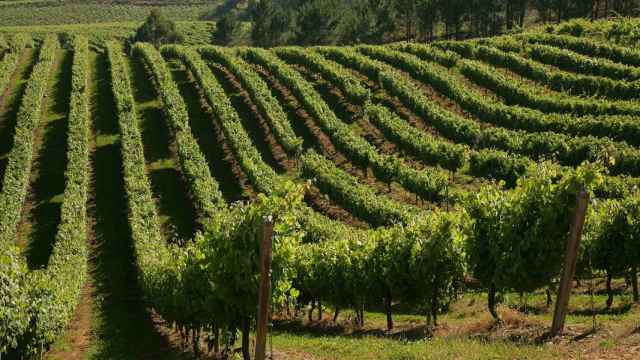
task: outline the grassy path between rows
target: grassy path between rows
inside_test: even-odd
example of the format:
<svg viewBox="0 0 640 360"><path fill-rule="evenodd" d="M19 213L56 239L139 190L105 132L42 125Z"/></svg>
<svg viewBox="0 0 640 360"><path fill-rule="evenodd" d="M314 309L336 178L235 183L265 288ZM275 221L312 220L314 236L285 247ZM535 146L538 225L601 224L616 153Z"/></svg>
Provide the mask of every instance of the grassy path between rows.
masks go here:
<svg viewBox="0 0 640 360"><path fill-rule="evenodd" d="M18 226L19 243L25 247L25 253L30 269L36 269L46 267L54 245L55 237L58 227L65 184L64 174L67 161L67 136L69 105L71 90L71 67L73 63L73 55L70 51L58 50L49 78L40 123L35 133L33 166L31 172L31 189L23 211L22 220Z"/></svg>
<svg viewBox="0 0 640 360"><path fill-rule="evenodd" d="M189 196L187 185L183 180L173 138L162 110L162 104L155 90L154 85L141 60L133 58L129 60L133 94L139 121L141 129L148 174L151 181L153 193L157 202L161 224L166 238L172 240L180 239L185 240L192 239L196 228L196 211Z"/></svg>
<svg viewBox="0 0 640 360"><path fill-rule="evenodd" d="M179 60L168 60L168 64L171 71L173 79L176 83L181 94L185 102L189 117L190 126L200 148L208 162L210 171L215 180L218 182L220 190L228 203L247 199L249 194L244 194L244 190L238 181L231 163L224 151L223 144L217 142L216 136L213 129L214 116L199 93L195 83L191 81L188 72Z"/></svg>
<svg viewBox="0 0 640 360"><path fill-rule="evenodd" d="M71 87L71 69L73 57L71 52L59 49L49 76L40 122L36 130L33 150L34 154L30 183L30 191L23 209L22 219L18 226L18 243L24 250L30 270L46 267L53 248L58 225L60 221L62 200L65 184L67 125Z"/></svg>

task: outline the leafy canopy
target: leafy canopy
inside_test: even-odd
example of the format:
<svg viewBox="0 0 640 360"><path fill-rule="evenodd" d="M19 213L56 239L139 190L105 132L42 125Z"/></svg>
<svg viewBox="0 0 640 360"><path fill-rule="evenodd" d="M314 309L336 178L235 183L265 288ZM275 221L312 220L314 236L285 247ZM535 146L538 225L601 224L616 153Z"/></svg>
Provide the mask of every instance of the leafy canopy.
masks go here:
<svg viewBox="0 0 640 360"><path fill-rule="evenodd" d="M175 23L162 14L162 12L158 9L153 9L141 27L136 32L133 39L134 42L149 42L158 47L164 44L175 43L179 43L183 41L183 37L176 29Z"/></svg>

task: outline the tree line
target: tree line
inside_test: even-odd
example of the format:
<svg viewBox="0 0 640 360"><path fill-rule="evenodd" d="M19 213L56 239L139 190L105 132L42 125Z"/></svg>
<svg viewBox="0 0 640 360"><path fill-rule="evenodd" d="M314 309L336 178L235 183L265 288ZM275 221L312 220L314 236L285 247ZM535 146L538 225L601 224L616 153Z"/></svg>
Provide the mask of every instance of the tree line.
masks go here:
<svg viewBox="0 0 640 360"><path fill-rule="evenodd" d="M616 15L629 16L637 15L640 10L640 0L345 0L248 0L246 13L242 14L234 10L226 13L219 21L214 39L221 44L231 44L243 19L251 23L251 45L266 47L291 44L300 45L316 45L368 43L375 44L401 40L429 41L438 38L452 38L459 39L477 36L490 36L514 30L532 22L558 22L577 17L595 19Z"/></svg>
<svg viewBox="0 0 640 360"><path fill-rule="evenodd" d="M344 0L246 0L245 4L238 0L228 0L220 11L215 11L216 25L212 35L212 42L221 45L250 45L262 47L271 47L283 45L324 45L379 44L403 40L426 42L438 39L462 39L471 37L490 36L518 30L534 23L560 22L574 18L598 19L613 16L631 16L640 15L640 0ZM157 10L152 10L150 15L133 37L132 41L149 41L157 46L168 43L178 43L182 40L173 23Z"/></svg>

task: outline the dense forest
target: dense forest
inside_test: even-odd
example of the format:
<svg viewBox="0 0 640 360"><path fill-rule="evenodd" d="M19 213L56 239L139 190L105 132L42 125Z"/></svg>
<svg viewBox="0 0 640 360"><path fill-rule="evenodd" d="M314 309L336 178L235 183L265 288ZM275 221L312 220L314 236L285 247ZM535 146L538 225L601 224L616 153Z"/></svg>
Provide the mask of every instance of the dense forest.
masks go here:
<svg viewBox="0 0 640 360"><path fill-rule="evenodd" d="M639 14L640 0L423 0L249 0L245 11L229 11L219 19L217 37L220 43L227 44L233 43L233 34L238 32L242 20L249 20L252 24L251 38L254 45L267 47L287 44L306 45L329 44L383 43L400 40L428 41L440 38L451 38L460 39L478 36L490 36L520 29L531 23L559 22L573 18L597 19L612 16L633 16ZM228 10L243 1L227 1Z"/></svg>

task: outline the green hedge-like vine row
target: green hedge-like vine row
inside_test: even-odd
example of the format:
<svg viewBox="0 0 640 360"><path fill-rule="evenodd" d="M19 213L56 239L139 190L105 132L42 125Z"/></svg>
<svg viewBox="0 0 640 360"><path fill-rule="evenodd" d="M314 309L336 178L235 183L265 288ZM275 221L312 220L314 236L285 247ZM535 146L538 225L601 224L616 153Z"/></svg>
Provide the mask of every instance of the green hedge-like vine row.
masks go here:
<svg viewBox="0 0 640 360"><path fill-rule="evenodd" d="M638 230L638 219L640 219L640 194L636 193L629 197L619 201L602 201L591 209L591 222L587 224L586 235L581 245L582 255L580 259L579 266L583 273L588 273L591 266L595 269L601 271L607 275L608 283L612 276L625 276L629 275L633 277L640 265L639 259L640 251L640 234ZM609 297L606 301L606 306L610 307L613 300L613 294L607 285Z"/></svg>
<svg viewBox="0 0 640 360"><path fill-rule="evenodd" d="M0 211L3 215L0 219L0 280L0 312L3 316L0 326L0 354L19 347L28 352L23 340L23 336L30 326L32 310L38 305L33 296L37 285L15 242L17 235L17 227L23 204L26 198L31 167L34 131L40 121L42 99L46 90L46 85L53 62L58 43L55 37L47 37L38 54L37 62L32 71L26 87L18 114L13 142L14 146L8 156L8 161L3 181L3 190L0 194Z"/></svg>
<svg viewBox="0 0 640 360"><path fill-rule="evenodd" d="M305 80L300 74L275 56L267 51L259 49L250 49L245 53L250 60L265 67L289 88L306 109L317 121L322 130L330 136L333 142L340 151L344 152L353 164L364 169L372 167L377 177L388 183L395 181L401 184L407 189L424 199L438 201L445 197L448 180L445 174L421 172L405 164L400 158L381 154L363 138L355 134L349 126L339 120L335 114L310 83Z"/></svg>
<svg viewBox="0 0 640 360"><path fill-rule="evenodd" d="M8 52L0 61L0 91L4 92L15 69L17 67L20 54L15 52Z"/></svg>
<svg viewBox="0 0 640 360"><path fill-rule="evenodd" d="M451 170L456 170L466 164L470 165L472 175L501 180L505 180L509 187L514 186L518 177L522 175L530 161L496 151L485 151L473 152L468 162L466 158L468 148L439 139L413 128L413 139L408 141L418 141L420 148L417 154L424 160ZM425 176L419 176L411 175L414 171L409 167L400 163L392 157L382 157L375 153L375 149L352 132L350 128L342 123L338 123L334 126L342 130L335 133L334 140L336 144L343 144L344 151L348 153L370 153L366 156L358 155L357 159L364 158L369 160L368 164L374 167L381 179L392 175L392 180L398 181L408 189L423 197L439 199L425 190L425 186L421 186L420 178L429 179ZM349 76L351 85L359 80L349 74L339 65L334 63L331 67L327 67L322 71L329 73L326 77L333 79L342 76ZM429 170L430 177L434 179L440 178L439 183L445 185L448 175L434 168ZM378 111L373 112L377 115L374 120L380 120L380 115L387 120L391 114ZM332 128L325 119L320 122L324 131L330 132ZM397 134L386 132L388 137L398 140ZM321 62L323 58L315 54L314 61ZM449 200L457 198L456 194L449 193ZM344 87L343 91L347 92L355 87ZM403 174L407 174L404 180L397 180L398 178L402 179ZM427 144L428 140L433 143ZM398 173L394 178L394 173Z"/></svg>
<svg viewBox="0 0 640 360"><path fill-rule="evenodd" d="M584 69L573 68L569 65L556 67L564 71L560 71L551 68L547 68L543 65L548 63L555 65L552 60L546 61L541 61L535 58L533 48L548 50L554 52L551 57L555 59L556 52L561 52L565 54L560 56L565 60L576 66L597 67L601 61L627 69L633 69L633 67L617 64L605 59L588 57L567 50L554 48L550 46L527 43L522 37L510 36L497 37L464 41L443 41L434 43L432 48L437 52L453 52L464 58L477 59L481 56L494 65L521 72L523 76L529 77L523 74L532 73L541 79L557 79L558 85L552 84L562 91L569 90L571 82L579 83L579 79L585 78L576 74L583 74L595 81L602 80L606 81L621 80L628 85L633 79L623 77L609 76L601 68L600 73L590 73ZM513 60L515 69L500 65ZM562 81L566 81L567 85L564 89L558 86ZM548 70L549 74L537 74L544 69ZM574 56L581 58L570 60L565 58ZM464 61L461 57L457 65ZM497 49L505 53L496 52ZM620 102L623 106L627 102ZM426 61L433 61L425 58ZM539 62L531 61L538 60Z"/></svg>
<svg viewBox="0 0 640 360"><path fill-rule="evenodd" d="M298 48L283 48L274 50L281 57L299 63L310 66L312 70L320 72L329 79L329 83L336 84L344 92L347 97L357 97L357 95L365 92L369 93L369 90L365 88L357 78L342 66L330 60L326 59L319 54L301 50ZM464 154L463 146L439 140L432 136L426 135L429 139L435 142L427 146L423 145L420 152L423 159L427 162L433 164L437 164L449 170L456 170L461 167L464 162ZM358 143L362 143L362 148L370 148L369 152L373 154L375 149L361 140L353 138L359 136L350 131L349 127L339 122L333 126L344 129L342 134L336 135L336 142L349 144L353 145ZM370 108L370 101L361 104L366 108ZM331 127L323 126L323 129L331 131ZM344 135L344 141L337 137ZM372 159L375 155L369 155L368 158ZM317 65L308 65L308 63L313 63ZM326 121L319 121L324 125ZM385 135L393 135L388 132ZM346 84L341 84L341 82L346 82Z"/></svg>
<svg viewBox="0 0 640 360"><path fill-rule="evenodd" d="M15 132L13 140L13 146L8 156L0 199L0 211L3 215L0 219L0 243L4 244L14 241L16 237L17 227L22 207L26 197L31 170L33 153L32 149L33 145L34 132L41 118L42 100L45 94L50 71L54 60L56 50L59 44L55 37L48 36L39 51L37 63L34 67L27 84L17 116Z"/></svg>
<svg viewBox="0 0 640 360"><path fill-rule="evenodd" d="M566 145L571 143L571 139L552 133L529 133L521 131L512 131L500 128L482 127L475 121L459 116L441 108L421 93L415 91L415 87L399 73L387 65L362 55L353 49L329 47L317 49L323 54L346 66L354 68L379 81L382 87L392 95L398 97L408 107L421 116L445 137L460 143L465 143L476 149L486 148L491 149L496 148L519 154L526 155L537 158L544 158L552 154L557 155L572 149ZM598 195L606 197L621 197L640 183L637 178L617 177L607 176L597 189ZM492 162L497 163L506 158L502 156L494 156L486 160L488 165ZM578 143L579 148L572 151L578 154L582 151L589 155L588 144L587 149L579 150L586 144ZM473 103L482 106L480 99L473 99ZM612 156L617 159L621 158L613 151ZM416 62L420 64L420 60L414 58ZM582 160L575 159L577 164ZM402 66L408 68L407 63ZM447 82L448 86L454 83ZM510 165L505 164L505 169Z"/></svg>
<svg viewBox="0 0 640 360"><path fill-rule="evenodd" d="M24 33L19 33L14 35L13 35L9 41L9 48L15 52L20 50L25 47L34 47L34 40L30 34Z"/></svg>
<svg viewBox="0 0 640 360"><path fill-rule="evenodd" d="M565 35L537 34L520 35L516 38L520 38L530 43L551 45L552 46L564 49L568 49L587 56L604 58L624 65L640 67L640 51L630 49L626 47L602 43L586 38L581 38Z"/></svg>
<svg viewBox="0 0 640 360"><path fill-rule="evenodd" d="M198 83L207 101L214 110L235 155L253 185L259 190L269 194L273 194L283 190L283 180L261 159L260 155L244 129L238 115L235 111L226 94L209 69L196 52L180 47L167 47L162 49L165 55L178 57L183 61ZM339 239L356 238L368 238L370 232L348 227L341 223L329 219L315 212L307 207L303 207L300 212L299 220L307 232L305 236L306 241L317 243L326 241L333 242Z"/></svg>
<svg viewBox="0 0 640 360"><path fill-rule="evenodd" d="M519 105L547 112L570 113L576 115L587 115L591 114L608 115L640 115L640 109L634 101L623 101L601 100L597 99L591 100L575 97L557 99L553 94L540 93L536 87L512 77L508 78L489 66L472 60L462 60L460 68L461 73L476 83L493 91L504 99L506 103Z"/></svg>
<svg viewBox="0 0 640 360"><path fill-rule="evenodd" d="M125 188L128 202L128 218L132 236L139 281L145 300L167 321L178 326L184 330L199 330L210 325L216 320L223 322L218 316L221 310L214 300L217 295L209 282L201 277L203 268L197 263L197 259L204 261L207 257L199 256L205 249L200 236L193 241L187 241L181 248L175 244L167 244L161 233L161 228L149 179L146 170L142 139L137 119L130 81L124 60L121 45L111 41L107 46L113 91L117 110L120 133ZM219 207L220 212L213 215L212 221L222 220L226 210ZM212 226L212 222L205 222L205 226ZM203 306L206 301L209 306Z"/></svg>
<svg viewBox="0 0 640 360"><path fill-rule="evenodd" d="M232 72L236 78L240 81L267 120L277 139L287 152L294 155L302 153L302 139L296 136L292 128L288 118L281 106L271 93L271 91L265 81L246 63L241 58L234 55L229 51L219 47L206 46L198 49L202 55L220 63Z"/></svg>
<svg viewBox="0 0 640 360"><path fill-rule="evenodd" d="M301 156L301 168L303 176L313 180L320 190L327 194L335 201L351 212L355 216L366 221L373 226L386 226L400 223L408 224L417 216L419 216L420 210L411 206L399 203L383 195L377 194L375 190L358 182L356 178L336 167L334 163L320 155L311 151Z"/></svg>
<svg viewBox="0 0 640 360"><path fill-rule="evenodd" d="M464 277L464 259L463 250L465 238L463 228L464 221L459 213L433 212L408 226L379 229L369 237L345 238L334 241L304 245L299 248L293 264L297 274L293 286L301 292L299 301L322 300L323 304L328 304L341 309L348 308L361 309L366 305L379 305L384 297L386 303L397 302L431 309L430 314L438 314L452 300Z"/></svg>
<svg viewBox="0 0 640 360"><path fill-rule="evenodd" d="M224 133L239 161L241 166L250 178L251 182L255 185L258 191L270 194L276 192L281 180L272 168L263 162L260 154L255 147L243 127L241 120L222 87L206 64L195 50L178 46L165 46L162 50L166 56L179 58L187 67L196 80L207 101L220 121Z"/></svg>
<svg viewBox="0 0 640 360"><path fill-rule="evenodd" d="M0 322L0 355L8 351L17 347L18 343L29 324L29 311L30 305L28 281L28 270L26 262L20 253L20 249L16 245L3 243L0 247L0 309L2 312L2 322Z"/></svg>
<svg viewBox="0 0 640 360"><path fill-rule="evenodd" d="M176 253L162 241L149 183L146 177L141 141L129 88L125 85L120 85L127 75L121 60L120 49L110 53L115 93L129 89L126 95L116 95L122 134L122 150L125 172L125 183L129 200L130 218L138 263L145 296L166 320L191 328L210 327L213 320L238 325L239 316L249 316L255 306L250 299L255 282L244 282L253 272L255 265L255 252L248 256L244 245L253 246L257 227L244 228L244 223L235 229L240 233L230 238L213 237L196 240L196 244ZM371 301L382 296L406 302L420 302L427 298L439 307L446 303L462 275L463 264L461 247L464 239L458 213L432 216L417 220L417 224L408 227L370 232L358 241L338 238L334 241L311 245L298 249L299 257L278 257L289 269L293 268L299 270L293 284L307 294L322 290L319 296L337 304ZM195 53L190 53L194 64L187 66L191 69L209 70L205 75L214 76ZM236 287L242 290L238 293L216 292L207 279L218 286ZM361 250L362 254L354 257L342 267L334 267L332 263ZM407 270L396 268L398 272L387 272L400 258L410 265ZM371 290L367 299L353 297L357 291L363 295L363 289ZM221 122L237 119L230 106L227 119L220 118ZM238 268L238 254L243 254L246 261L239 265L244 269ZM361 273L351 265L366 264ZM212 98L222 107L225 98ZM349 281L336 282L340 273ZM237 276L242 273L241 280L232 280L229 276ZM226 264L207 268L205 264ZM201 83L210 85L211 78ZM226 218L225 211L217 215ZM340 256L325 256L338 252ZM240 131L240 136L246 136L245 131ZM250 219L263 219L261 215ZM202 67L190 67L199 63ZM226 286L221 280L228 279ZM359 278L367 281L358 283ZM237 265L232 266L231 258Z"/></svg>
<svg viewBox="0 0 640 360"><path fill-rule="evenodd" d="M435 62L445 67L450 68L455 67L462 58L456 52L444 49L439 49L433 46L427 44L409 43L400 43L388 46L391 49L410 53L424 60Z"/></svg>
<svg viewBox="0 0 640 360"><path fill-rule="evenodd" d="M618 161L611 169L612 173L636 176L640 173L640 151L623 143L618 143L605 139L598 139L590 136L577 138L550 132L531 133L501 128L482 128L475 122L440 108L423 95L410 89L410 85L399 75L381 77L382 83L395 90L390 92L399 97L412 109L429 120L443 135L456 141L466 143L479 148L486 147L493 147L539 159L553 155L561 162L569 166L577 166L584 161L592 159L606 149ZM368 55L385 60L406 71L419 80L432 85L447 96L457 101L468 111L475 114L478 118L488 120L497 118L510 119L508 106L489 102L477 94L465 91L460 85L413 56L379 48L367 47L360 50ZM361 64L373 77L387 69L372 62L365 66L366 60L354 55L354 65Z"/></svg>
<svg viewBox="0 0 640 360"><path fill-rule="evenodd" d="M511 151L519 150L515 141L509 141L509 138L517 139L531 134L495 128L481 128L480 125L471 120L461 117L441 108L420 93L415 91L415 87L410 85L399 73L381 62L367 58L350 49L326 48L320 50L328 56L344 64L355 68L373 78L378 80L391 95L398 96L405 104L419 115L424 117L426 121L444 136L460 143L465 143L477 148L485 148L496 147ZM539 154L543 157L547 152Z"/></svg>
<svg viewBox="0 0 640 360"><path fill-rule="evenodd" d="M577 193L583 189L590 192L603 180L600 166L587 165L581 166L571 173L542 162L529 171L527 176L520 179L515 190L505 193L494 189L486 188L467 198L464 205L469 222L465 252L466 263L469 274L480 281L483 287L489 289L489 307L493 316L497 318L495 292L506 290L528 292L550 285L553 280L557 278L562 267L564 248L571 226L571 220L575 210Z"/></svg>
<svg viewBox="0 0 640 360"><path fill-rule="evenodd" d="M606 77L616 80L624 80L631 81L640 80L640 69L635 67L621 64L602 58L593 58L565 49L544 45L529 44L525 50L527 55L531 58L544 63L555 66L566 71L570 71L589 75Z"/></svg>
<svg viewBox="0 0 640 360"><path fill-rule="evenodd" d="M255 315L257 283L259 266L257 249L263 218L272 216L278 219L275 239L273 277L275 294L280 297L288 288L287 277L292 267L282 267L291 262L292 247L296 244L299 232L293 223L296 217L286 212L286 208L293 208L299 200L295 192L291 195L286 184L277 189L285 196L269 198L260 195L255 203L246 207L221 208L212 221L205 223L204 233L180 247L165 243L162 237L149 180L146 173L142 142L137 122L131 90L120 47L117 43L108 43L113 86L120 125L125 185L128 200L129 218L141 286L145 298L166 321L174 323L184 330L198 330L237 329L243 319L251 320ZM210 71L202 61L198 60L201 68ZM190 55L198 59L197 53L191 51Z"/></svg>
<svg viewBox="0 0 640 360"><path fill-rule="evenodd" d="M121 45L115 42L110 42L106 44L110 70L112 89L116 106L120 135L121 152L124 177L124 184L128 205L128 219L132 237L139 282L144 298L168 321L183 325L192 313L191 307L179 308L183 302L180 298L182 287L181 277L177 276L179 266L183 264L184 252L175 251L164 241L149 179L146 170L142 139L138 123L128 72L123 55Z"/></svg>
<svg viewBox="0 0 640 360"><path fill-rule="evenodd" d="M384 298L387 303L394 301L427 307L433 316L441 311L459 287L464 274L469 274L480 280L482 288L500 291L530 291L550 284L559 274L562 263L562 247L569 232L576 192L583 188L590 189L601 179L596 168L587 166L559 177L556 166L545 164L534 164L513 190L506 193L494 188L483 188L467 195L462 203L465 210L447 213L433 212L408 226L377 229L370 237L359 239L348 239L301 246L294 263L298 273L293 285L302 292L301 301L319 299L341 308L349 307L359 309L366 304L378 303ZM541 238L541 231L548 235Z"/></svg>
<svg viewBox="0 0 640 360"><path fill-rule="evenodd" d="M467 150L461 145L455 144L441 140L412 128L415 131L421 134L412 133L413 139L419 142L420 146L418 153L423 159L433 164L437 164L447 169L456 170L467 163L471 166L471 172L476 176L505 180L510 187L515 185L517 178L522 175L530 161L514 157L504 153L493 151L486 151L474 152L469 162L465 159ZM351 147L356 148L356 144L363 143L360 149L366 149L371 154L367 156L371 165L381 173L397 172L400 177L402 173L411 172L410 168L400 164L398 169L390 169L391 165L398 164L389 158L379 158L372 146L364 142L351 132L350 128L339 122L335 127L342 127L344 130L336 134L334 141L338 144L346 143L345 148ZM334 63L331 67L324 67L323 72L330 79L342 77L349 77L349 84L359 82L355 77L344 70L340 65ZM410 181L398 181L409 189L419 194L423 194L424 190ZM369 114L379 115L372 120L388 119L392 115L381 111L375 111ZM438 169L431 169L431 177L440 176L440 183L445 183L447 175L434 173ZM333 63L317 54L316 54L313 61L318 62ZM348 93L353 87L344 86L342 90ZM332 131L326 127L326 120L321 122L325 131ZM393 133L387 132L387 136L399 140ZM355 150L346 150L349 154ZM420 177L413 176L418 180ZM427 144L428 140L433 142ZM286 49L284 53L290 51ZM291 50L300 52L300 50Z"/></svg>
<svg viewBox="0 0 640 360"><path fill-rule="evenodd" d="M150 44L138 43L133 46L133 53L143 59L155 82L157 90L163 103L163 109L176 140L178 155L182 169L188 181L190 190L196 202L196 207L205 219L211 218L218 212L220 208L225 206L225 201L217 183L212 177L206 160L200 148L191 131L185 103L178 89L164 60L158 51Z"/></svg>
<svg viewBox="0 0 640 360"><path fill-rule="evenodd" d="M599 76L585 75L576 74L560 70L555 70L534 61L512 53L506 53L496 48L485 46L477 46L475 53L476 58L487 62L497 67L506 68L526 78L543 83L553 90L588 96L600 96L618 100L633 100L639 96L640 82L635 81L615 80Z"/></svg>
<svg viewBox="0 0 640 360"><path fill-rule="evenodd" d="M432 86L459 104L465 109L483 121L506 128L526 130L530 132L542 132L549 131L562 133L575 136L584 136L609 137L613 139L625 141L633 145L640 145L640 124L636 121L634 116L622 115L610 115L573 117L566 114L546 114L537 110L515 106L510 106L481 95L477 92L461 84L459 80L447 75L445 69L433 64L422 62L418 58L398 53L385 52L369 50L368 55L387 61L407 72L417 79Z"/></svg>
<svg viewBox="0 0 640 360"><path fill-rule="evenodd" d="M89 145L90 127L88 115L88 75L89 57L88 40L84 37L75 37L72 41L74 53L73 57L71 90L67 140L67 167L65 173L65 182L64 199L61 206L61 215L55 240L55 244L46 269L44 270L42 288L36 296L43 299L37 306L27 337L30 341L31 349L38 349L54 342L57 336L64 332L69 322L74 318L82 287L86 278L88 249L87 248L87 204L90 179L90 162Z"/></svg>
<svg viewBox="0 0 640 360"><path fill-rule="evenodd" d="M473 150L467 146L446 141L414 127L381 105L375 105L365 108L369 120L373 123L390 139L402 149L410 152L424 161L438 164L450 170L458 170L466 166L470 174L474 176L505 181L508 187L514 187L518 179L525 174L532 161L528 159L516 156L496 150Z"/></svg>
<svg viewBox="0 0 640 360"><path fill-rule="evenodd" d="M471 149L466 145L450 142L414 127L381 105L370 105L365 108L368 119L390 140L404 149L418 155L421 160L431 164L437 164L446 169L455 171L464 166L468 159L468 153Z"/></svg>
<svg viewBox="0 0 640 360"><path fill-rule="evenodd" d="M313 71L319 73L329 81L337 85L340 90L345 94L350 102L357 105L362 105L369 101L371 96L369 90L362 86L358 80L350 72L331 61L327 60L315 53L310 52L302 48L292 47L278 48L274 49L275 53L284 60L309 67Z"/></svg>

